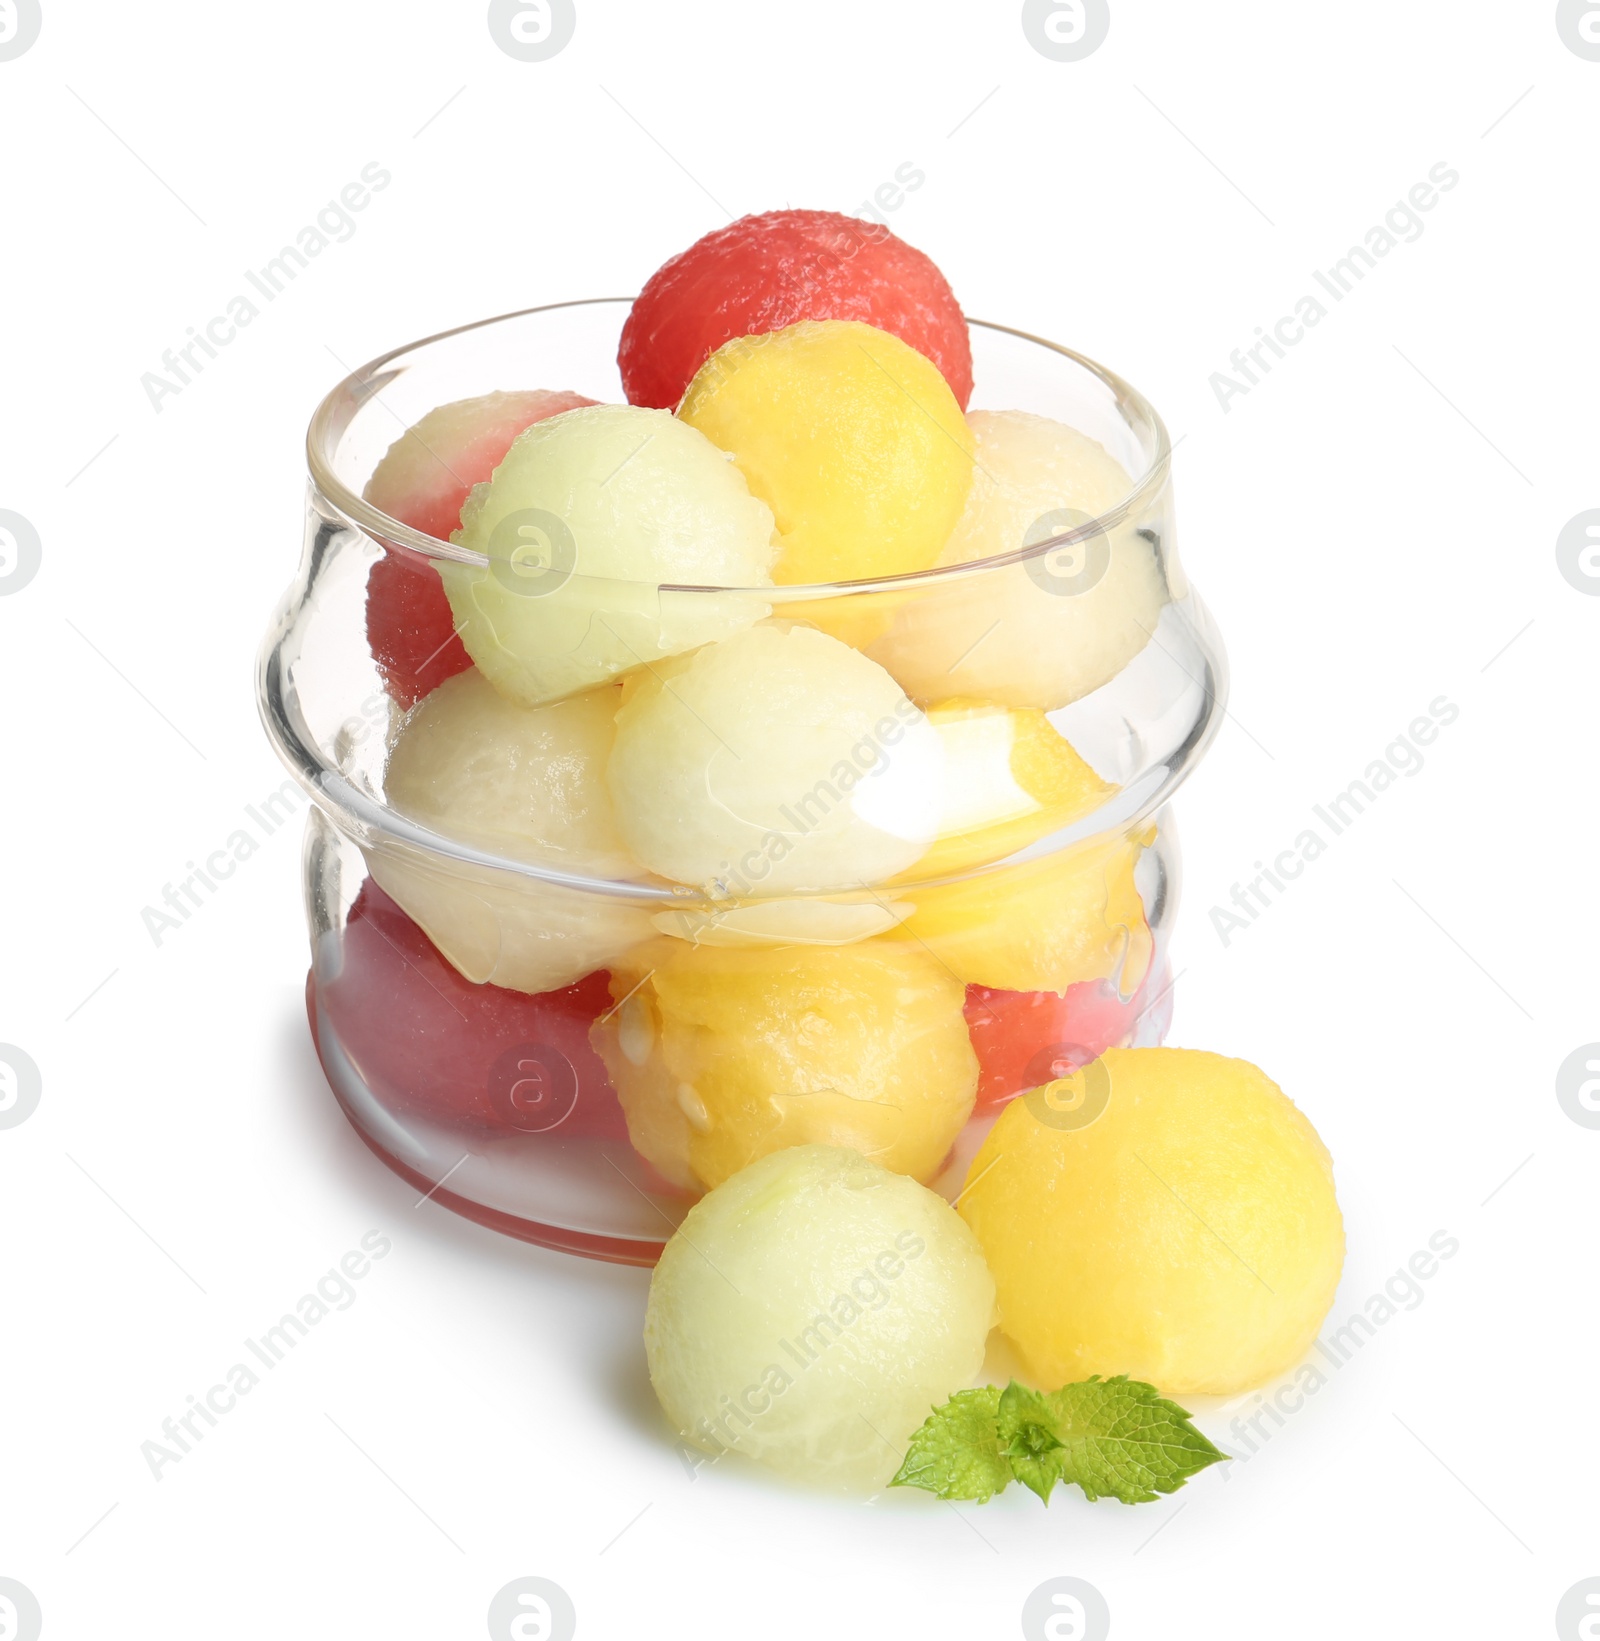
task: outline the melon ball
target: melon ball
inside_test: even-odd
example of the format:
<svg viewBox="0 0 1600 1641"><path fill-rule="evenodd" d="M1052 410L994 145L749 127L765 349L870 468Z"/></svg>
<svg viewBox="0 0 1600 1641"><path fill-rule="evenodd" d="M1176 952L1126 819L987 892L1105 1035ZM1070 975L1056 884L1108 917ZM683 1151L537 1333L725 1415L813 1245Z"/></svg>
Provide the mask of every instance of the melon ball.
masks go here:
<svg viewBox="0 0 1600 1641"><path fill-rule="evenodd" d="M733 338L778 330L803 320L857 320L894 334L937 364L963 409L973 389L969 333L955 295L935 263L881 225L825 210L787 209L745 217L711 232L657 270L634 303L622 334L618 363L630 403L673 409L708 356Z"/></svg>
<svg viewBox="0 0 1600 1641"><path fill-rule="evenodd" d="M517 435L532 423L595 402L572 392L535 390L493 393L436 407L396 441L376 466L363 497L391 517L443 541L459 526L462 508L473 485L488 479ZM408 710L444 680L472 665L456 633L449 604L432 562L392 547L374 564L368 580L367 636L388 693Z"/></svg>
<svg viewBox="0 0 1600 1641"><path fill-rule="evenodd" d="M937 836L928 852L914 866L920 880L952 875L1003 859L1092 812L1119 790L1101 779L1039 709L1009 709L994 703L952 698L929 709L927 715L944 748L943 775Z"/></svg>
<svg viewBox="0 0 1600 1641"><path fill-rule="evenodd" d="M684 1442L718 1456L734 1451L790 1478L845 1490L874 1490L887 1484L903 1460L908 1440L933 1409L979 1374L993 1316L994 1286L974 1237L946 1202L921 1186L848 1150L810 1144L769 1155L731 1178L692 1209L667 1245L651 1279L644 1338L650 1376L667 1418Z"/></svg>
<svg viewBox="0 0 1600 1641"><path fill-rule="evenodd" d="M445 682L405 719L389 756L383 784L394 809L434 830L490 851L553 866L579 876L627 878L641 875L618 830L605 771L615 738L615 720L623 692L615 683L538 707L529 707L503 696L474 668Z"/></svg>
<svg viewBox="0 0 1600 1641"><path fill-rule="evenodd" d="M345 921L336 974L323 969L316 986L326 1050L347 1056L378 1105L407 1130L415 1120L456 1131L467 1146L559 1128L561 1141L577 1136L626 1142L626 1126L605 1072L589 1041L590 1025L612 1003L605 974L592 974L577 983L534 997L465 980L410 918L370 878L362 885ZM409 1146L402 1154L420 1160Z"/></svg>
<svg viewBox="0 0 1600 1641"><path fill-rule="evenodd" d="M489 479L518 435L531 425L570 410L594 405L596 401L570 391L527 390L496 392L444 404L428 412L391 445L374 470L364 490L364 499L391 517L445 542L460 525L462 509L473 486Z"/></svg>
<svg viewBox="0 0 1600 1641"><path fill-rule="evenodd" d="M1332 1302L1343 1262L1344 1236L1328 1153L1310 1123L1266 1075L1248 1062L1191 1049L1109 1049L1099 1061L1008 1105L971 1165L959 1212L976 1233L997 1283L1001 1326L1037 1383L1050 1387L1096 1375L1128 1374L1173 1395L1232 1395L1259 1385L1292 1366L1310 1346Z"/></svg>
<svg viewBox="0 0 1600 1641"><path fill-rule="evenodd" d="M960 516L972 485L973 439L950 388L930 361L898 338L864 323L809 320L772 333L729 341L701 368L686 392L678 415L735 458L752 491L771 506L783 544L773 576L782 584L868 579L924 569L933 565Z"/></svg>
<svg viewBox="0 0 1600 1641"><path fill-rule="evenodd" d="M936 1174L973 1108L979 1071L963 1015L965 988L919 946L885 939L850 946L730 947L661 940L613 968L611 985L620 1007L593 1034L618 1090L634 1145L668 1180L689 1191L712 1188L757 1158L785 1147L816 1142L852 1147L893 1171L928 1180Z"/></svg>
<svg viewBox="0 0 1600 1641"><path fill-rule="evenodd" d="M1108 840L1096 840L933 887L896 890L917 908L902 927L964 983L1007 991L1064 993L1074 983L1115 979L1123 996L1130 996L1146 978L1155 945L1136 880L1137 862L1153 831Z"/></svg>
<svg viewBox="0 0 1600 1641"><path fill-rule="evenodd" d="M775 545L771 511L749 491L737 468L700 433L665 412L604 405L569 412L530 428L515 440L489 483L473 488L453 540L488 557L489 567L444 562L438 567L466 650L496 689L530 704L556 699L740 630L768 613L758 592L670 591L665 588L755 588L770 584Z"/></svg>
<svg viewBox="0 0 1600 1641"><path fill-rule="evenodd" d="M555 991L612 964L655 933L646 902L598 889L579 889L533 876L440 859L436 856L387 839L364 848L369 873L427 936L463 978L533 995Z"/></svg>
<svg viewBox="0 0 1600 1641"><path fill-rule="evenodd" d="M483 850L576 877L623 879L642 875L617 829L605 776L621 690L614 684L537 708L506 699L475 668L446 681L408 716L392 749L385 775L385 795L396 812L435 832ZM368 854L373 875L466 978L530 993L557 989L605 965L654 933L647 902L597 890L589 893L507 872L441 860L388 842Z"/></svg>
<svg viewBox="0 0 1600 1641"><path fill-rule="evenodd" d="M694 944L748 947L807 945L836 946L853 944L887 932L913 913L911 902L890 900L874 889L847 894L691 902L654 914L653 921L660 932Z"/></svg>
<svg viewBox="0 0 1600 1641"><path fill-rule="evenodd" d="M1169 594L1158 550L1129 522L1048 554L908 594L887 633L868 647L916 701L930 703L954 694L1047 711L1069 704L1109 682L1148 643ZM1134 481L1100 445L1066 425L1026 413L979 411L967 418L976 443L974 478L964 511L938 559L946 567L1019 550L1098 518L1128 497Z"/></svg>
<svg viewBox="0 0 1600 1641"><path fill-rule="evenodd" d="M676 881L736 893L859 888L902 871L922 854L936 825L941 753L939 738L885 670L839 640L806 627L763 624L629 679L608 770L619 826L631 850L650 869Z"/></svg>

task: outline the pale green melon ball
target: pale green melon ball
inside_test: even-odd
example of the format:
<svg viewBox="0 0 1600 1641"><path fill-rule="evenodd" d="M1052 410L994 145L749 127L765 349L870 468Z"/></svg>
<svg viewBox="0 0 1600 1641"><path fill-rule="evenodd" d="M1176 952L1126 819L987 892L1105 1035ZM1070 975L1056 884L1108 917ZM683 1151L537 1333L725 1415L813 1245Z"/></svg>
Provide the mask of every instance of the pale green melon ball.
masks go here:
<svg viewBox="0 0 1600 1641"><path fill-rule="evenodd" d="M636 855L654 872L722 894L766 896L776 891L860 888L895 875L924 854L937 823L943 750L938 734L884 669L849 646L813 628L766 623L629 680L608 773L622 834Z"/></svg>
<svg viewBox="0 0 1600 1641"><path fill-rule="evenodd" d="M576 875L620 878L641 876L618 830L605 772L615 736L615 715L621 704L621 687L610 684L535 708L502 696L474 667L447 680L423 700L405 719L386 763L384 795L396 810L434 830L493 852L556 867Z"/></svg>
<svg viewBox="0 0 1600 1641"><path fill-rule="evenodd" d="M605 773L621 691L613 684L534 708L509 700L472 668L447 680L406 717L384 772L386 797L396 811L430 830L491 853L583 878L637 880L645 876L618 833ZM464 865L389 843L368 850L373 876L467 978L530 993L556 989L610 963L654 932L647 902L597 891L575 890L517 873Z"/></svg>
<svg viewBox="0 0 1600 1641"><path fill-rule="evenodd" d="M730 1178L697 1203L666 1247L651 1282L644 1336L651 1378L666 1415L685 1442L715 1455L735 1450L787 1476L841 1488L871 1490L886 1484L901 1464L908 1440L934 1407L978 1376L994 1314L994 1285L975 1239L955 1211L932 1191L849 1150L811 1145L771 1153Z"/></svg>
<svg viewBox="0 0 1600 1641"><path fill-rule="evenodd" d="M474 984L488 983L533 995L559 989L615 962L654 933L646 902L496 868L450 862L384 839L363 849L371 875L423 930L457 971Z"/></svg>
<svg viewBox="0 0 1600 1641"><path fill-rule="evenodd" d="M489 568L446 562L438 566L463 643L477 665L500 691L530 704L555 699L748 627L768 612L759 594L664 592L662 586L759 587L769 585L777 546L772 511L752 495L736 466L703 435L666 411L605 404L576 410L531 426L518 437L488 483L473 487L452 540L487 556Z"/></svg>
<svg viewBox="0 0 1600 1641"><path fill-rule="evenodd" d="M868 648L915 700L927 703L966 696L1018 709L1053 710L1077 700L1108 683L1148 642L1169 596L1182 596L1170 542L1163 543L1164 562L1133 520L1085 541L1036 558L908 594L887 633ZM978 450L965 511L938 561L945 567L1017 551L1107 514L1134 489L1132 479L1101 445L1067 425L1027 413L978 411L967 416Z"/></svg>

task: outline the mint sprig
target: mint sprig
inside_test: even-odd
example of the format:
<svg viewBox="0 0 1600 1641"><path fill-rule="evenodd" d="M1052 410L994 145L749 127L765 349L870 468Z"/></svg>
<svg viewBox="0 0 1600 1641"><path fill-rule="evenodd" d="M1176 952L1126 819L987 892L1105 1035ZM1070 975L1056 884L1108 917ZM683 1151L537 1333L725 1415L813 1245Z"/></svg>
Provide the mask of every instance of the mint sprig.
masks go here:
<svg viewBox="0 0 1600 1641"><path fill-rule="evenodd" d="M1226 1457L1193 1424L1188 1413L1150 1385L1121 1376L1102 1381L1098 1376L1053 1392L1037 1392L1017 1383L960 1392L932 1413L912 1438L905 1459L891 1485L922 1487L944 1499L985 1501L1016 1479L1047 1502L1056 1483L1077 1484L1091 1501L1107 1495L1131 1504L1152 1501L1181 1487L1190 1476Z"/></svg>
<svg viewBox="0 0 1600 1641"><path fill-rule="evenodd" d="M943 1498L985 1501L1015 1479L1012 1464L1001 1444L997 1423L1001 1391L991 1386L958 1392L940 1409L931 1414L912 1439L904 1462L890 1485L918 1486Z"/></svg>

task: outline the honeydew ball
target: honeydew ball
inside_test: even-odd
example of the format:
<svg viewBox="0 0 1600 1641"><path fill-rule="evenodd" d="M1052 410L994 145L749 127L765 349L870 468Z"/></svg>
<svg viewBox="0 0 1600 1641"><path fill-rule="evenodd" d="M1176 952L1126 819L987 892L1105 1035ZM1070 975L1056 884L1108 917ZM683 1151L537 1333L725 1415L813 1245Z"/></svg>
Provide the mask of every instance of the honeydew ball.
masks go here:
<svg viewBox="0 0 1600 1641"><path fill-rule="evenodd" d="M613 684L544 706L529 707L502 696L475 668L439 685L403 722L385 772L385 794L395 811L434 832L493 854L578 877L614 880L643 877L617 830L605 774L621 690ZM599 890L581 891L515 873L456 862L388 841L368 851L373 875L467 979L529 992L558 989L610 962L654 933L645 903Z"/></svg>
<svg viewBox="0 0 1600 1641"><path fill-rule="evenodd" d="M1129 1374L1172 1394L1235 1394L1263 1383L1293 1365L1310 1346L1332 1302L1344 1259L1344 1235L1328 1154L1310 1122L1263 1072L1243 1060L1180 1049L1111 1049L1098 1062L1008 1105L973 1161L959 1211L977 1235L997 1282L1001 1326L1037 1382L1052 1386L1094 1375Z"/></svg>
<svg viewBox="0 0 1600 1641"><path fill-rule="evenodd" d="M919 703L956 695L1049 712L1079 699L1110 681L1148 643L1169 594L1165 567L1154 546L1131 521L1050 553L908 594L887 634L868 648ZM1099 444L1067 425L1026 413L978 411L966 418L976 442L975 474L964 512L939 557L940 566L954 566L1040 544L1101 516L1122 502L1134 487L1130 476Z"/></svg>
<svg viewBox="0 0 1600 1641"><path fill-rule="evenodd" d="M629 679L608 772L619 825L631 850L649 869L680 882L736 894L863 887L900 872L922 855L937 823L942 748L937 734L883 668L835 638L809 628L766 623Z"/></svg>
<svg viewBox="0 0 1600 1641"><path fill-rule="evenodd" d="M975 410L968 417L978 462L967 507L940 555L941 564L958 564L1020 547L1034 522L1053 508L1074 507L1097 517L1124 500L1134 486L1126 470L1096 441L1067 424L1028 412Z"/></svg>
<svg viewBox="0 0 1600 1641"><path fill-rule="evenodd" d="M840 1489L869 1490L885 1485L901 1464L908 1439L933 1409L979 1374L993 1314L995 1288L975 1239L948 1204L928 1190L847 1150L811 1145L773 1153L734 1176L692 1209L663 1252L652 1279L644 1326L650 1376L668 1420L684 1442L714 1455L734 1451L788 1477Z"/></svg>
<svg viewBox="0 0 1600 1641"><path fill-rule="evenodd" d="M582 876L637 877L641 871L627 849L617 825L606 774L622 692L614 683L536 708L502 696L478 669L470 669L436 688L403 722L385 768L385 795L396 810L431 829L494 852L549 865Z"/></svg>
<svg viewBox="0 0 1600 1641"><path fill-rule="evenodd" d="M776 547L771 509L751 495L739 470L705 436L664 411L602 404L569 412L526 429L515 441L488 483L473 488L452 541L486 555L489 567L444 562L438 567L463 644L481 671L503 693L530 704L556 699L740 630L768 613L760 594L668 592L662 585L743 588L769 586Z"/></svg>
<svg viewBox="0 0 1600 1641"><path fill-rule="evenodd" d="M441 859L387 839L364 849L368 869L381 888L419 925L450 964L468 981L533 994L556 991L611 965L655 933L641 902L595 889L582 889L524 874Z"/></svg>
<svg viewBox="0 0 1600 1641"><path fill-rule="evenodd" d="M966 988L918 944L886 938L849 946L727 947L662 940L633 954L613 970L611 984L618 1006L591 1034L619 1093L633 1146L673 1184L692 1191L714 1187L754 1160L778 1149L817 1142L850 1147L895 1171L926 1180L937 1173L973 1109L979 1071L963 1013Z"/></svg>
<svg viewBox="0 0 1600 1641"><path fill-rule="evenodd" d="M858 321L810 321L728 342L703 365L685 393L678 415L735 457L753 492L771 505L783 543L774 577L784 584L872 578L929 568L960 517L972 480L972 437L949 385L934 363L897 337Z"/></svg>

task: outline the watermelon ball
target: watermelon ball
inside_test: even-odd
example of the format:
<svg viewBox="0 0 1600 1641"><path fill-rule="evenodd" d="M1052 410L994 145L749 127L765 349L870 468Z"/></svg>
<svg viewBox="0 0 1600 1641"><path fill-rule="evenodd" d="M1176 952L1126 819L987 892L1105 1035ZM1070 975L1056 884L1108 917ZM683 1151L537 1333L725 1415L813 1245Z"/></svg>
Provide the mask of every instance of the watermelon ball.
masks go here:
<svg viewBox="0 0 1600 1641"><path fill-rule="evenodd" d="M636 300L622 334L618 363L629 402L657 408L674 408L705 361L729 340L779 330L804 320L857 320L894 334L936 364L963 410L973 389L969 332L952 289L934 262L883 227L834 212L790 209L745 217L707 235L657 270Z"/></svg>
<svg viewBox="0 0 1600 1641"><path fill-rule="evenodd" d="M1063 993L1007 991L969 984L964 1005L970 1039L981 1068L976 1110L993 1110L1016 1096L1067 1076L1101 1056L1107 1049L1124 1043L1135 1028L1143 1005L1142 996L1124 1000L1109 980L1072 983Z"/></svg>
<svg viewBox="0 0 1600 1641"><path fill-rule="evenodd" d="M603 1063L588 1043L590 1026L612 1006L607 974L601 970L556 991L533 995L464 980L393 900L369 878L347 916L339 974L319 988L327 1024L373 1094L400 1118L419 1118L487 1138L534 1133L625 1140L626 1123Z"/></svg>
<svg viewBox="0 0 1600 1641"><path fill-rule="evenodd" d="M473 665L455 632L450 610L437 576L430 563L415 556L388 548L373 566L368 579L366 617L368 643L387 693L407 711L444 681Z"/></svg>
<svg viewBox="0 0 1600 1641"><path fill-rule="evenodd" d="M444 541L459 527L461 510L473 485L488 480L519 433L535 422L596 402L572 392L534 390L493 393L444 405L429 412L388 449L365 487L364 498L391 518ZM373 567L368 581L367 638L388 693L406 710L472 662L456 634L448 602L431 561L391 547Z"/></svg>

